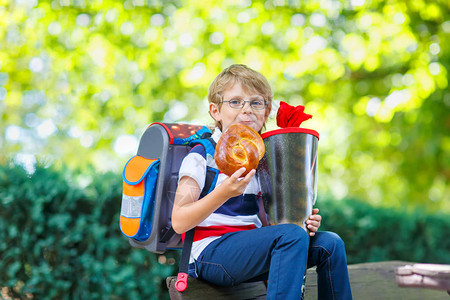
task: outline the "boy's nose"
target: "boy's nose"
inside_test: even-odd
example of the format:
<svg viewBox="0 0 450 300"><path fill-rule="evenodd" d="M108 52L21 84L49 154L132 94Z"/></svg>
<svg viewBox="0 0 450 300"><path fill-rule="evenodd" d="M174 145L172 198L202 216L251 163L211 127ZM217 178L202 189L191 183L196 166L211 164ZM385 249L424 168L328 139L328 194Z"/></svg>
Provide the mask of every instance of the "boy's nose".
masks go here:
<svg viewBox="0 0 450 300"><path fill-rule="evenodd" d="M251 102L244 102L244 105L241 110L243 112L251 112L253 111L251 106L250 103Z"/></svg>

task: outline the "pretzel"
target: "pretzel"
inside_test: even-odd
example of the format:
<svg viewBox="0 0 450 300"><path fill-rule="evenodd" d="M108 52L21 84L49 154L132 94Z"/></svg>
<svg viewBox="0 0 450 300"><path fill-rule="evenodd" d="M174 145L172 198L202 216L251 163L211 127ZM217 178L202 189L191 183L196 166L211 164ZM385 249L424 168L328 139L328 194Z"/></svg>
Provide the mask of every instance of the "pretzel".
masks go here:
<svg viewBox="0 0 450 300"><path fill-rule="evenodd" d="M264 156L265 150L264 143L259 133L248 126L239 124L236 124L229 127L222 135L217 144L215 152L215 161L219 170L229 176L239 169L245 166L246 170L242 176L242 177L248 174L253 169L257 169L260 159Z"/></svg>

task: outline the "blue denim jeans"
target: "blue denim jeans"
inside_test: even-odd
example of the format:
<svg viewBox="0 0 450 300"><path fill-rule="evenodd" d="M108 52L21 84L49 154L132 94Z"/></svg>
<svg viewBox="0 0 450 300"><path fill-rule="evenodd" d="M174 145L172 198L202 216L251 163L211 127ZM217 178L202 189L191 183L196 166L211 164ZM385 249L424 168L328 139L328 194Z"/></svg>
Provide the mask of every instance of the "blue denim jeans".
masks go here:
<svg viewBox="0 0 450 300"><path fill-rule="evenodd" d="M208 245L195 263L197 275L200 279L222 286L232 286L243 282L268 280L267 293L267 299L300 299L304 273L307 267L317 266L316 270L318 275L318 299L352 299L347 267L346 256L343 240L336 234L329 232L317 232L315 236L310 238L302 228L294 224L281 224L252 230L242 231L226 234Z"/></svg>

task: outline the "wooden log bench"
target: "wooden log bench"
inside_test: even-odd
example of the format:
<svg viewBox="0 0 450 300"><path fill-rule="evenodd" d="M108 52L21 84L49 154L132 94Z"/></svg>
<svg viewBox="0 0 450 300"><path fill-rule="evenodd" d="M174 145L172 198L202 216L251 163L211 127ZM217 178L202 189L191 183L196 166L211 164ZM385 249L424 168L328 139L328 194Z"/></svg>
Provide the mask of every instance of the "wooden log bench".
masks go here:
<svg viewBox="0 0 450 300"><path fill-rule="evenodd" d="M419 300L450 299L449 295L444 291L420 288L407 288L398 286L396 281L395 268L411 263L399 261L387 261L385 262L369 263L350 265L348 267L353 298L357 300L360 299L368 300L373 299L402 299ZM231 287L220 287L192 278L188 278L188 288L182 293L178 292L175 288L176 277L168 277L166 281L171 300L198 299L208 299L220 300L227 299L231 300L246 299L265 299L266 289L264 282L246 283ZM307 300L317 299L317 279L315 269L313 268L308 270L307 274L305 298Z"/></svg>

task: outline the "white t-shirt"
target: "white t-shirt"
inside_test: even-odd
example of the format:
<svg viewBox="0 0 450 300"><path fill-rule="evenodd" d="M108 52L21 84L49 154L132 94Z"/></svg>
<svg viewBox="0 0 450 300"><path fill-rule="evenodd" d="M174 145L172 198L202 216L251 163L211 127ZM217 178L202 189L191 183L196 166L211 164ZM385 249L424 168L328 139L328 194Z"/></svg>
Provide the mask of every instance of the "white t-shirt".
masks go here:
<svg viewBox="0 0 450 300"><path fill-rule="evenodd" d="M258 201L258 197L261 197L260 188L255 175L246 188L243 194L237 197L230 198L220 207L197 226L195 230L194 240L191 252L190 263L194 262L205 248L213 241L219 238L225 233L243 230L248 230L261 227L262 225L258 215L259 210ZM182 162L179 173L179 179L185 176L190 177L196 181L201 189L204 189L207 167L217 169L217 166L212 156L208 155L202 145L196 145L191 150ZM212 136L216 144L222 134L219 128L216 128ZM217 179L216 187L220 185L228 176L220 172Z"/></svg>

